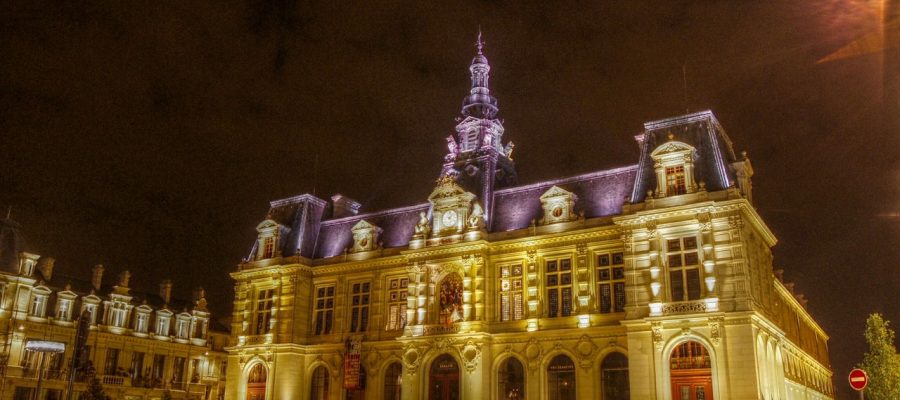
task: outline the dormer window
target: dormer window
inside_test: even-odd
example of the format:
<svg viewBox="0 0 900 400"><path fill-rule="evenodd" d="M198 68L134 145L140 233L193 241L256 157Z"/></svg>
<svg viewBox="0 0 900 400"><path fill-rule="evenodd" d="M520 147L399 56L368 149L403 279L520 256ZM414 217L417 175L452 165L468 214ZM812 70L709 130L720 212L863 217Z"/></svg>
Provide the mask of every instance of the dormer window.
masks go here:
<svg viewBox="0 0 900 400"><path fill-rule="evenodd" d="M149 313L138 311L136 317L134 330L138 333L147 333L149 325L149 317L150 317Z"/></svg>
<svg viewBox="0 0 900 400"><path fill-rule="evenodd" d="M369 251L377 249L378 245L377 241L382 229L364 220L360 220L351 230L354 243L350 251L353 252L358 252Z"/></svg>
<svg viewBox="0 0 900 400"><path fill-rule="evenodd" d="M281 256L278 250L279 238L283 227L281 225L270 219L266 219L257 226L258 236L257 250L256 259L268 259Z"/></svg>
<svg viewBox="0 0 900 400"><path fill-rule="evenodd" d="M162 311L158 311L156 320L155 333L158 336L168 336L170 331L170 319L171 313L166 310L165 315Z"/></svg>
<svg viewBox="0 0 900 400"><path fill-rule="evenodd" d="M176 327L176 337L180 339L189 339L190 335L190 316L186 314L179 314Z"/></svg>
<svg viewBox="0 0 900 400"><path fill-rule="evenodd" d="M57 313L56 319L64 321L71 321L71 309L73 300L60 298L58 302Z"/></svg>
<svg viewBox="0 0 900 400"><path fill-rule="evenodd" d="M687 144L674 140L674 136L670 135L668 141L657 148L650 154L654 161L657 180L657 185L655 196L660 198L696 192L697 187L693 176L695 148Z"/></svg>
<svg viewBox="0 0 900 400"><path fill-rule="evenodd" d="M569 192L557 186L553 186L542 195L540 199L544 215L541 221L541 225L545 225L576 220L578 216L575 212L574 207L578 197L573 193Z"/></svg>
<svg viewBox="0 0 900 400"><path fill-rule="evenodd" d="M31 307L29 311L29 315L36 317L41 318L45 317L46 307L48 296L44 294L35 293L32 297Z"/></svg>

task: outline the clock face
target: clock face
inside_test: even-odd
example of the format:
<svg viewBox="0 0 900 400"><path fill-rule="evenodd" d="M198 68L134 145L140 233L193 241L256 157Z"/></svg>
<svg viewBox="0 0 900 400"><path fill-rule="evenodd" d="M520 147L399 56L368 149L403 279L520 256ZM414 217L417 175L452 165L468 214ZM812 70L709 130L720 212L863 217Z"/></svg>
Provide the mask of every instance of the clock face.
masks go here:
<svg viewBox="0 0 900 400"><path fill-rule="evenodd" d="M457 219L457 214L454 210L451 210L444 212L442 218L442 223L444 227L451 227L456 225Z"/></svg>

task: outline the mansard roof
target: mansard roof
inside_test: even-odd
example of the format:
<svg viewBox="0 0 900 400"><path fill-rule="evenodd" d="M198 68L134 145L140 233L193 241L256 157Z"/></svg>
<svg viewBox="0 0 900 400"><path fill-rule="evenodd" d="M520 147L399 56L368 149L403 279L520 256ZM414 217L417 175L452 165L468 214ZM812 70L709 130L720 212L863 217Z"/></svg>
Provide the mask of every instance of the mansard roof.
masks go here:
<svg viewBox="0 0 900 400"><path fill-rule="evenodd" d="M487 229L489 233L513 231L530 227L532 222L542 219L541 196L554 187L573 193L576 199L574 211L586 218L608 217L622 214L624 203L642 203L647 191L656 188L656 177L652 157L654 150L664 143L679 143L694 148L695 181L705 183L708 191L716 191L730 188L737 179L732 165L736 160L731 142L710 110L646 123L643 131L637 138L642 150L638 164L568 177L495 190L492 216ZM430 203L426 203L362 214L334 218L330 202L308 194L271 202L267 218L284 226L280 244L282 257L298 255L308 258L328 258L342 255L353 244L352 231L354 226L364 220L383 229L379 239L386 250L405 248L409 243L422 212L431 217ZM249 260L255 253L255 243ZM436 189L429 198L435 197Z"/></svg>

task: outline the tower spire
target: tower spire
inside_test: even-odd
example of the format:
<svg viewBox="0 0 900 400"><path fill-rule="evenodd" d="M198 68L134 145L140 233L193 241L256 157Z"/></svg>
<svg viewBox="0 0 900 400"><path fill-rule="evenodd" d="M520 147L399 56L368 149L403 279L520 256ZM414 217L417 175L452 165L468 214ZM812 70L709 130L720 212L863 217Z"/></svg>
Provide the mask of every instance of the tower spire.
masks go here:
<svg viewBox="0 0 900 400"><path fill-rule="evenodd" d="M482 39L482 34L480 28L476 44L477 54L473 59L469 68L471 76L472 87L469 95L464 98L461 112L464 117L471 117L491 119L495 117L498 111L497 101L494 97L490 95L489 84L489 78L490 66L487 59L483 53L484 42Z"/></svg>

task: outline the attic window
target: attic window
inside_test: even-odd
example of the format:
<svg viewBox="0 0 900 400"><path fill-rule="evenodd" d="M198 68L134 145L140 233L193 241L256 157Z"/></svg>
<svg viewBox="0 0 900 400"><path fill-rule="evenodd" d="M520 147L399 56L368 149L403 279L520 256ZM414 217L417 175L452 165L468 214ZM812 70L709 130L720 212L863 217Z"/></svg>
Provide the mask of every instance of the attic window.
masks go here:
<svg viewBox="0 0 900 400"><path fill-rule="evenodd" d="M266 259L274 257L275 237L268 237L264 239L263 252L263 258Z"/></svg>
<svg viewBox="0 0 900 400"><path fill-rule="evenodd" d="M540 199L544 215L541 221L542 226L555 223L572 221L578 219L578 215L575 212L575 203L578 197L573 193L569 192L557 186L553 186L541 195Z"/></svg>
<svg viewBox="0 0 900 400"><path fill-rule="evenodd" d="M673 140L671 136L669 141L656 148L650 155L654 161L657 184L654 196L660 198L696 192L696 186L693 174L694 166L694 155L696 151L693 146Z"/></svg>

